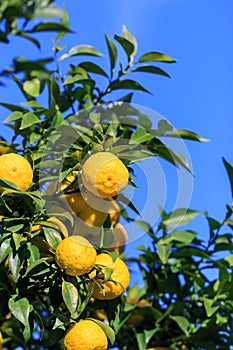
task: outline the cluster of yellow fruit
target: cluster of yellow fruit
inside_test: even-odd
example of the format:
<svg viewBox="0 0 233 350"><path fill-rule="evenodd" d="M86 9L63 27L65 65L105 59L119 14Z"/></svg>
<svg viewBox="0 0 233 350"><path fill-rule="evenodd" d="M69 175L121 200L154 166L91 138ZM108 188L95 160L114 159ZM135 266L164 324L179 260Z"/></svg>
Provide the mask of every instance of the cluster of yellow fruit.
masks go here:
<svg viewBox="0 0 233 350"><path fill-rule="evenodd" d="M129 176L127 169L120 159L109 152L99 152L90 156L84 163L80 176L77 171L73 171L64 179L60 185L55 182L51 183L47 191L50 197L58 190L59 193L64 193L59 196L59 205L53 206L51 211L63 212L66 210L73 214L74 222L73 230L72 234L83 236L92 242L98 247L100 242L101 228L109 216L110 222L112 226L112 236L109 232L109 240L107 236L104 245L108 250L116 250L122 253L125 244L127 240L127 234L124 228L119 222L121 208L113 197L120 193L127 185ZM76 183L80 177L78 186ZM76 185L74 189L73 183Z"/></svg>
<svg viewBox="0 0 233 350"><path fill-rule="evenodd" d="M74 228L72 236L67 237L60 242L56 250L55 257L57 265L68 274L72 276L77 276L88 274L89 281L88 286L94 298L100 300L111 300L120 296L128 287L130 280L130 276L129 271L123 260L118 256L114 262L111 255L106 252L97 255L96 250L90 241L98 247L101 228L109 215L110 221L113 228L113 234L114 240L105 248L110 251L115 250L122 252L127 239L127 234L123 227L119 222L120 214L120 208L116 201L112 198L124 189L128 183L128 170L118 158L109 152L99 152L89 157L82 167L81 179L82 181L81 185L82 191L69 191L69 186L77 178L77 173L73 172L62 182L59 191L67 191L59 197L63 201L65 209L70 211L74 217ZM78 322L69 329L64 337L64 346L66 350L77 349L84 349L89 350L100 349L107 349L108 345L107 337L99 325L92 320L87 319ZM110 278L105 281L105 270L111 271Z"/></svg>
<svg viewBox="0 0 233 350"><path fill-rule="evenodd" d="M84 163L81 173L81 183L77 191L68 191L61 195L60 199L64 204L63 211L69 210L75 218L75 224L70 236L64 224L58 219L54 217L48 219L64 236L58 245L56 251L49 248L49 244L39 235L35 235L32 240L40 249L43 254L43 248L54 253L57 266L66 274L72 276L86 275L89 289L92 293L93 298L100 300L111 300L120 296L128 287L130 280L129 270L123 260L118 256L114 261L110 252L114 250L122 252L127 239L127 233L119 222L120 214L120 207L114 199L127 185L129 176L127 168L119 158L108 152L99 152L90 156ZM108 348L108 339L102 328L94 320L87 319L76 322L64 335L64 349L69 350L93 350L97 349L104 350ZM0 156L0 180L8 180L22 190L27 191L33 183L33 173L30 163L22 156L12 153L8 153ZM104 248L108 251L97 253L102 226L109 216L112 227L113 240ZM61 191L69 188L69 184L74 180L76 174L71 172L61 184ZM41 231L40 224L32 226L32 232ZM5 187L0 187L0 192L4 191ZM108 270L108 279L104 274Z"/></svg>

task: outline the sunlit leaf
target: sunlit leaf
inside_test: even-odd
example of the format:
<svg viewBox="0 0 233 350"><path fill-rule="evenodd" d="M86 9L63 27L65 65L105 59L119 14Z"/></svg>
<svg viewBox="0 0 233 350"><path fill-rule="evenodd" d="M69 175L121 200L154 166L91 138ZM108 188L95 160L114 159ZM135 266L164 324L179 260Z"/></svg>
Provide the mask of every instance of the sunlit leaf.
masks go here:
<svg viewBox="0 0 233 350"><path fill-rule="evenodd" d="M193 210L184 208L178 208L180 209L176 209L169 214L165 215L162 221L164 225L173 226L180 226L188 223L191 221L201 213L198 211Z"/></svg>
<svg viewBox="0 0 233 350"><path fill-rule="evenodd" d="M204 305L207 315L207 317L210 317L219 309L220 305L214 306L213 307L214 301L215 300L211 299L205 297L203 298L204 304Z"/></svg>
<svg viewBox="0 0 233 350"><path fill-rule="evenodd" d="M70 57L82 55L83 56L95 56L99 57L103 56L102 53L101 53L91 46L87 45L78 45L80 46L76 46L71 49L68 54L65 54L61 56L60 60L63 60Z"/></svg>
<svg viewBox="0 0 233 350"><path fill-rule="evenodd" d="M172 63L176 62L176 60L162 53L158 52L149 52L143 55L139 58L139 62L159 62Z"/></svg>
<svg viewBox="0 0 233 350"><path fill-rule="evenodd" d="M62 293L63 299L72 317L75 313L77 308L78 302L78 291L76 287L71 283L64 280L63 279L62 286Z"/></svg>
<svg viewBox="0 0 233 350"><path fill-rule="evenodd" d="M204 142L208 142L211 140L202 137L195 133L189 130L181 129L178 130L170 131L167 133L166 132L166 136L173 137L180 137L184 139L195 141Z"/></svg>
<svg viewBox="0 0 233 350"><path fill-rule="evenodd" d="M16 300L12 297L8 302L9 308L11 312L14 316L17 319L23 324L24 328L23 334L26 342L30 339L31 333L29 321L29 315L32 309L32 308L29 302L26 298L21 298L23 299Z"/></svg>
<svg viewBox="0 0 233 350"><path fill-rule="evenodd" d="M34 97L38 96L40 94L40 90L41 86L40 81L38 78L34 78L34 79L26 81L23 85L23 89L29 94Z"/></svg>
<svg viewBox="0 0 233 350"><path fill-rule="evenodd" d="M25 129L35 124L40 123L40 119L33 113L32 112L28 112L24 114L21 122L20 129L21 130Z"/></svg>

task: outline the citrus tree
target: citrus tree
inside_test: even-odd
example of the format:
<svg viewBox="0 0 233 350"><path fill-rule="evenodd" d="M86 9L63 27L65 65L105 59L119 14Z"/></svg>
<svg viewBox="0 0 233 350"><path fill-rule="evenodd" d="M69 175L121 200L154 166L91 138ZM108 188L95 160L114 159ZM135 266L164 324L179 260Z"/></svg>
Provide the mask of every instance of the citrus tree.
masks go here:
<svg viewBox="0 0 233 350"><path fill-rule="evenodd" d="M108 349L112 348L129 349L228 349L232 342L232 226L232 206L227 204L225 217L221 222L208 214L186 208L176 209L169 213L161 209L159 223L154 228L143 219L131 198L125 194L124 189L140 187L134 165L147 158L164 159L173 166L191 170L184 156L165 144L164 137L180 140L207 141L194 132L187 130L174 130L168 121L162 118L155 122L148 111L132 103L133 91L150 92L133 77L147 73L169 77L168 73L160 67L160 63L175 63L174 59L158 51L139 53L135 37L123 26L122 33L111 38L105 33L106 49L109 71L96 61L104 55L91 45L77 45L68 51L60 43L71 30L68 23L68 14L53 1L5 1L0 3L1 27L0 39L2 47L11 44L11 36L20 36L19 40L28 40L39 48L44 45L36 34L42 32L54 34L54 57L33 60L19 57L1 70L1 81L8 79L17 85L19 93L19 104L1 103L10 113L4 122L14 134L11 140L1 135L0 155L0 348L15 349L19 346L24 349ZM123 252L129 238L123 223L138 226L151 240L150 246L138 246L138 256L129 259ZM197 231L182 228L198 215L202 215L210 227L206 241L199 240ZM143 280L142 288L130 282L131 264L137 264ZM224 158L224 163L233 189L233 168ZM211 280L205 272L208 267L216 273Z"/></svg>

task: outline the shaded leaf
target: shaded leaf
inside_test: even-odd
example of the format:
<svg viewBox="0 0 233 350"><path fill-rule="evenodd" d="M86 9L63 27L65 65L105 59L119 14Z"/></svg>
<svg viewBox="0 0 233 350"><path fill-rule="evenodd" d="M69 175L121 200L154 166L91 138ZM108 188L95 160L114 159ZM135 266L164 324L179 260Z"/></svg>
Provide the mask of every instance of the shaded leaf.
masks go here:
<svg viewBox="0 0 233 350"><path fill-rule="evenodd" d="M167 73L162 69L161 68L148 65L144 65L146 66L141 66L136 68L131 71L132 72L140 72L149 73L165 76L169 78L170 78L170 75Z"/></svg>
<svg viewBox="0 0 233 350"><path fill-rule="evenodd" d="M128 58L128 62L131 63L132 61L132 57L135 49L134 44L125 38L117 35L115 35L114 38L122 47L124 50Z"/></svg>
<svg viewBox="0 0 233 350"><path fill-rule="evenodd" d="M189 336L189 331L190 325L188 319L182 316L174 316L170 315L170 318L178 324L178 325L187 337Z"/></svg>
<svg viewBox="0 0 233 350"><path fill-rule="evenodd" d="M41 23L32 28L29 32L33 33L36 32L46 32L50 31L61 32L74 32L65 26L59 23L53 22L43 22L45 23Z"/></svg>
<svg viewBox="0 0 233 350"><path fill-rule="evenodd" d="M233 167L226 161L224 157L222 159L227 172L230 183L232 196L233 198Z"/></svg>
<svg viewBox="0 0 233 350"><path fill-rule="evenodd" d="M107 45L109 55L110 59L111 73L111 77L113 76L113 72L112 71L114 68L116 63L117 57L117 50L115 45L112 41L108 36L109 35L105 34L105 38Z"/></svg>
<svg viewBox="0 0 233 350"><path fill-rule="evenodd" d="M126 80L118 80L109 85L111 90L124 89L128 89L142 91L151 94L149 91L137 82L133 80L129 79L124 79Z"/></svg>
<svg viewBox="0 0 233 350"><path fill-rule="evenodd" d="M22 111L23 113L24 109L25 108L20 107L20 106L7 103L5 103L1 102L0 105L12 111Z"/></svg>
<svg viewBox="0 0 233 350"><path fill-rule="evenodd" d="M98 65L92 62L82 62L79 66L89 72L97 74L104 76L108 78L108 76L106 72Z"/></svg>

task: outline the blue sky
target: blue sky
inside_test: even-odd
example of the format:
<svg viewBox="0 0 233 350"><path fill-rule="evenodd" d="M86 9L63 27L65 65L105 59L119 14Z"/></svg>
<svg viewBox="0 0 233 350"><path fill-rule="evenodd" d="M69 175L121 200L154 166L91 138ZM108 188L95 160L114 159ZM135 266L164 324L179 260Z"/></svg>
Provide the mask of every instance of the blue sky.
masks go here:
<svg viewBox="0 0 233 350"><path fill-rule="evenodd" d="M233 11L233 0L147 0L143 2L138 0L98 1L79 1L66 0L65 4L70 16L70 26L76 31L76 35L68 35L64 41L70 47L80 44L89 44L106 53L104 37L104 31L112 38L115 33L120 34L122 25L125 24L130 32L137 38L139 46L139 56L147 51L158 51L163 52L177 59L178 63L170 65L159 65L171 74L171 79L146 75L141 75L139 81L147 88L153 92L153 96L140 93L135 94L134 102L154 110L167 119L176 128L190 129L211 140L209 143L201 143L187 142L186 144L192 163L194 173L193 188L190 207L197 210L203 211L207 210L211 216L221 220L225 213L225 204L231 202L230 188L225 170L221 160L222 155L233 165L232 117L233 105L232 93L233 87L233 71L232 67L233 47L232 43L233 29L232 15ZM1 67L6 66L13 57L18 56L33 58L52 55L51 46L53 39L46 34L42 36L44 44L41 54L29 43L17 38L12 40L9 46L1 44ZM8 84L8 89L0 88L0 101L17 103L23 101L22 96L17 95L14 87ZM204 235L208 228L201 218L196 218L193 223L192 227ZM169 181L168 188L172 193L172 180L176 175L173 169L162 163ZM4 120L8 113L5 109L1 108L0 121ZM7 135L6 129L1 126L1 131ZM58 1L60 5L65 1Z"/></svg>

